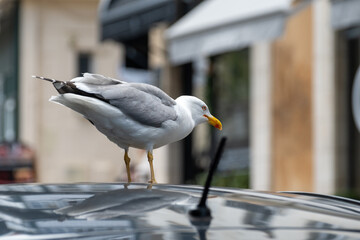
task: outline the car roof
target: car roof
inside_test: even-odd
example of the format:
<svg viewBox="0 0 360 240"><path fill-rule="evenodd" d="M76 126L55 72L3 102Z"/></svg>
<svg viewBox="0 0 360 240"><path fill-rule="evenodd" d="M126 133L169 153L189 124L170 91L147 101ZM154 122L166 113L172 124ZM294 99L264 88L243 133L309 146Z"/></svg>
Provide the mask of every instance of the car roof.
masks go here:
<svg viewBox="0 0 360 240"><path fill-rule="evenodd" d="M200 186L156 184L158 185L114 183L80 183L76 184L20 184L0 185L0 239L140 239L232 239L236 238L269 239L287 239L291 233L292 239L311 239L318 238L325 239L336 236L351 239L360 238L360 203L354 200L310 193L290 192L264 192L242 189L220 188L211 188L207 201L208 207L211 211L211 218L197 218L189 215L189 211L197 206L202 190Z"/></svg>

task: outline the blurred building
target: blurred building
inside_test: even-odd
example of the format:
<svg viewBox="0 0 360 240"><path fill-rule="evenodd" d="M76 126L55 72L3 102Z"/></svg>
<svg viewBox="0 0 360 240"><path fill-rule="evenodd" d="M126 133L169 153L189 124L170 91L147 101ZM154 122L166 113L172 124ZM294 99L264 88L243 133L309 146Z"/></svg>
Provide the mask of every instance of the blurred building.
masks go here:
<svg viewBox="0 0 360 240"><path fill-rule="evenodd" d="M249 78L247 87L249 94L247 101L241 101L241 97L229 103L233 112L229 115L221 111L219 118L225 117L224 132L232 139L237 138L238 128L249 129L248 138L251 186L255 189L312 191L328 193L360 192L360 180L357 173L360 166L359 145L359 134L355 127L351 109L351 91L356 70L359 65L359 31L360 21L358 13L360 2L351 0L337 1L322 0L314 1L212 1L202 2L197 8L173 25L168 32L170 58L173 64L178 65L189 63L196 69L200 62L206 62L202 69L210 78L207 83L211 83L217 62L229 54L238 54L238 58L232 58L238 65L238 71L246 71L239 75L237 85L229 85L227 73L235 72L230 62L215 70L216 89L213 97L220 94L216 107L222 109L230 106L225 105L226 94L232 96L231 90L238 87L237 92L241 92L242 78ZM244 155L237 153L237 163L232 163L233 168L240 165ZM243 121L243 113L248 114L247 121ZM222 88L230 88L221 96ZM248 104L247 108L241 107L244 103ZM233 121L237 123L228 125ZM236 146L241 146L239 141Z"/></svg>
<svg viewBox="0 0 360 240"><path fill-rule="evenodd" d="M223 122L223 132L209 132L213 141L212 148L219 139L220 135L228 136L229 140L223 159L219 167L224 175L234 172L245 175L236 181L246 182L246 171L250 171L251 182L258 188L268 188L270 181L271 138L271 82L270 78L271 68L270 43L282 35L288 16L291 11L291 1L232 1L204 1L195 9L172 26L167 32L169 44L170 61L175 65L191 65L194 73L194 90L197 95L207 97L210 102L212 110ZM200 149L206 147L204 141L196 141L194 147ZM204 139L201 132L197 131L194 136L199 140ZM244 183L241 187L249 187ZM202 147L198 142L203 142Z"/></svg>
<svg viewBox="0 0 360 240"><path fill-rule="evenodd" d="M1 13L0 46L0 143L5 143L2 153L6 152L7 143L25 143L35 154L31 167L37 173L36 180L41 182L110 181L120 180L127 181L123 160L123 151L101 134L83 117L69 109L49 102L50 97L57 94L52 85L32 78L32 75L45 76L62 80L68 80L86 72L96 72L104 75L129 81L138 81L159 84L159 76L163 74L156 66L161 60L161 54L153 59L147 59L148 41L156 43L161 35L161 27L155 29L151 39L135 36L144 34L137 28L153 23L146 18L139 26L136 19L131 24L131 28L134 32L126 32L128 38L132 44L121 44L103 36L99 27L98 11L100 0L56 0L52 1L38 0L2 0L0 4ZM177 165L168 162L169 151L167 147L153 151L156 158L155 170L158 182L181 182L182 172ZM149 170L145 151L131 149L133 181L148 181ZM177 16L172 10L176 4L171 4L163 9L173 21ZM137 6L153 9L153 6L137 2ZM2 154L0 161L4 159L9 160L9 155ZM122 1L115 1L112 6L122 5ZM116 30L122 30L122 26L116 26ZM172 160L176 163L177 153ZM154 69L149 72L148 67Z"/></svg>
<svg viewBox="0 0 360 240"><path fill-rule="evenodd" d="M204 125L197 128L194 134L177 147L182 164L184 180L194 178L197 169L205 168L220 136L228 135L229 142L221 169L228 173L232 170L250 169L250 182L252 188L268 190L300 190L327 193L339 193L343 191L359 191L359 181L356 174L359 165L357 142L358 136L351 113L350 94L359 56L357 27L359 23L356 11L359 1L331 1L327 0L311 1L216 1L202 2L172 25L174 18L153 19L155 10L173 7L174 1L152 1L153 7L135 7L137 1L104 1L102 19L103 37L114 39L126 45L126 61L131 65L130 57L142 52L149 65L143 65L143 69L157 68L160 75L158 84L174 97L182 93L197 95L208 102L213 113L225 122L223 133L217 133ZM149 46L145 51L133 46L139 36L143 37L141 46ZM138 31L136 37L125 30L132 26ZM110 26L122 26L121 32ZM183 5L191 1L175 1ZM114 35L105 35L112 30ZM141 19L148 23L142 25Z"/></svg>
<svg viewBox="0 0 360 240"><path fill-rule="evenodd" d="M112 39L121 43L124 47L125 63L120 74L122 79L129 81L126 77L128 72L140 74L147 71L158 74L154 82L175 98L182 94L196 95L207 102L212 113L223 121L224 129L221 133L206 125L198 126L192 135L179 143L172 144L165 150L171 160L169 165L170 173L182 182L193 182L203 170L207 168L221 135L227 135L229 139L224 156L219 168L223 176L235 174L245 175L238 180L245 182L236 186L247 186L249 166L253 158L261 161L251 177L253 181L257 181L255 176L261 176L263 182L256 187L270 188L270 153L271 113L270 48L270 42L282 34L288 15L291 10L290 1L259 1L255 3L242 1L182 1L164 0L140 1L119 1L105 0L100 7L100 16L103 39ZM266 40L268 43L257 44Z"/></svg>
<svg viewBox="0 0 360 240"><path fill-rule="evenodd" d="M57 93L50 84L32 79L32 75L48 76L62 80L68 80L84 72L101 72L106 75L115 77L121 60L121 48L110 41L99 43L97 17L98 1L52 1L30 0L17 1L5 0L0 2L1 14L0 43L1 50L0 85L0 140L7 142L24 142L35 152L36 159L35 163L38 181L47 182L92 181L113 181L120 176L122 157L121 152L115 145L110 143L79 115L58 105L51 104L48 100L50 96Z"/></svg>
<svg viewBox="0 0 360 240"><path fill-rule="evenodd" d="M103 136L81 116L61 106L52 104L48 101L49 97L57 94L52 85L32 78L32 75L46 76L62 80L68 80L79 75L84 72L99 72L109 76L116 76L117 68L121 60L121 50L118 45L111 42L99 42L97 18L98 0L86 1L55 1L25 0L18 2L19 14L19 80L19 138L24 142L30 145L36 152L38 180L42 182L95 181L112 181L119 176L122 162L122 155L120 150Z"/></svg>
<svg viewBox="0 0 360 240"><path fill-rule="evenodd" d="M124 177L124 167L121 150L105 138L83 118L70 110L46 101L56 93L51 85L31 78L33 74L67 80L87 71L120 78L126 81L147 82L158 86L175 98L183 94L196 95L207 102L212 113L223 122L223 132L218 132L205 124L197 127L193 134L184 140L156 150L155 154L155 170L159 182L181 183L194 181L207 166L221 136L228 135L228 145L219 168L222 176L249 173L250 187L260 190L281 190L314 191L324 193L360 192L360 180L357 173L360 167L359 136L354 124L351 109L351 93L353 81L360 57L360 20L359 16L360 2L356 0L272 0L243 1L239 0L177 0L102 0L51 1L31 0L14 1L2 0L0 5L2 10L0 36L0 141L22 140L36 151L38 180L49 182L80 181L112 181ZM131 150L134 172L143 176L148 170L145 152ZM236 186L247 186L247 179L241 178L233 180Z"/></svg>

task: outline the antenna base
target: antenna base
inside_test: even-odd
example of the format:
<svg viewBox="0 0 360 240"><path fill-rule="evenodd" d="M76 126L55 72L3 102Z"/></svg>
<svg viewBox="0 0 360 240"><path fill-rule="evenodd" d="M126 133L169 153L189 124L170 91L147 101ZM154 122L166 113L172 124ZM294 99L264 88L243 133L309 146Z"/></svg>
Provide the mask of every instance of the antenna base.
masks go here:
<svg viewBox="0 0 360 240"><path fill-rule="evenodd" d="M212 218L210 209L206 206L196 206L198 207L189 211L189 214L191 218L200 219L204 219L202 220L208 219L210 220Z"/></svg>

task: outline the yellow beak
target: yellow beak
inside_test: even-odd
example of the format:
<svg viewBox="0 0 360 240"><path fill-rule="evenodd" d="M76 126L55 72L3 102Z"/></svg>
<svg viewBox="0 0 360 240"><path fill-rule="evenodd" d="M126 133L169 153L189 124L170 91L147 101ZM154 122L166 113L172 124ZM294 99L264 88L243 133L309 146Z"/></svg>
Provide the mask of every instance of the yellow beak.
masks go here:
<svg viewBox="0 0 360 240"><path fill-rule="evenodd" d="M222 125L220 121L216 118L212 116L208 117L210 116L204 115L204 118L205 116L208 120L209 124L210 124L216 128L220 130L222 130Z"/></svg>

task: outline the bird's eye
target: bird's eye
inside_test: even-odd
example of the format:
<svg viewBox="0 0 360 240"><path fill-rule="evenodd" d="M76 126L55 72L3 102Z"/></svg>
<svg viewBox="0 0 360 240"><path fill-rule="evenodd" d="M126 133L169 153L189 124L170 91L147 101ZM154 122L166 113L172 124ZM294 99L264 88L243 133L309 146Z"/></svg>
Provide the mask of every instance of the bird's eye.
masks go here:
<svg viewBox="0 0 360 240"><path fill-rule="evenodd" d="M206 106L202 106L202 110L206 111L207 110Z"/></svg>

